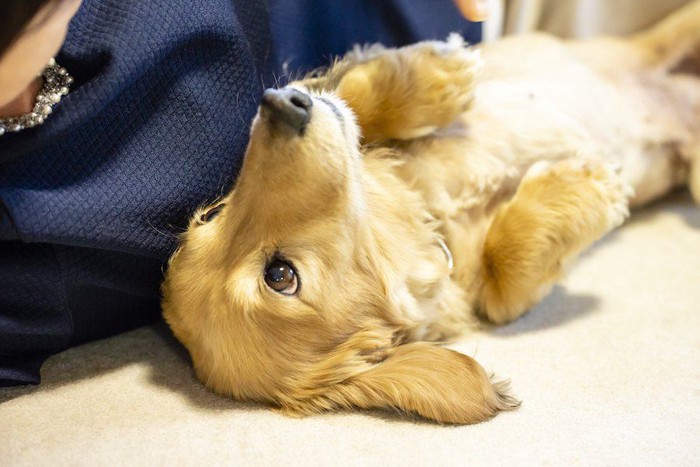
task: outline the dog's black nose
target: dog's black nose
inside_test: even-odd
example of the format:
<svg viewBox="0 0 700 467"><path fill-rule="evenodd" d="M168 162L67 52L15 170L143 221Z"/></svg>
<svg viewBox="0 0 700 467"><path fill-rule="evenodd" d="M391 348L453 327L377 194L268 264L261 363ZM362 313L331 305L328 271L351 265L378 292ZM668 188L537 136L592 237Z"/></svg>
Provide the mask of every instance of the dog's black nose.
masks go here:
<svg viewBox="0 0 700 467"><path fill-rule="evenodd" d="M309 122L311 109L313 102L310 96L292 88L284 89L268 89L264 91L261 105L268 113L271 121L277 121L287 125L297 132L301 133Z"/></svg>

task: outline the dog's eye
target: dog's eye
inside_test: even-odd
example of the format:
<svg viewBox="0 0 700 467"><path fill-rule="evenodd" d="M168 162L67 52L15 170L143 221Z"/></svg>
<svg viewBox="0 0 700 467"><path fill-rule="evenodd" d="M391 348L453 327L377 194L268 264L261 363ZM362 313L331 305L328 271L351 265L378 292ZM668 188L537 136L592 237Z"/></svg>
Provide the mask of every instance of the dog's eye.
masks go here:
<svg viewBox="0 0 700 467"><path fill-rule="evenodd" d="M206 210L200 217L200 223L206 223L214 219L221 211L225 205L223 202L219 204L214 206Z"/></svg>
<svg viewBox="0 0 700 467"><path fill-rule="evenodd" d="M264 277L266 284L275 291L287 295L292 295L296 293L298 286L298 280L296 272L291 265L279 259L275 259L267 266Z"/></svg>

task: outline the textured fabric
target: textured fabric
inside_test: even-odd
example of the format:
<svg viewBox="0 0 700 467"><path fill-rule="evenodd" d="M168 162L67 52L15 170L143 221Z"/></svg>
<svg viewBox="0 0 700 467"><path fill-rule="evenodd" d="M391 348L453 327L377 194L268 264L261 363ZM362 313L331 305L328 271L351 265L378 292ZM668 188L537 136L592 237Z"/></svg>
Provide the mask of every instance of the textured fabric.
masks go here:
<svg viewBox="0 0 700 467"><path fill-rule="evenodd" d="M294 69L308 70L328 63L331 55L344 52L357 42L381 41L396 46L418 39L445 37L452 29L461 31L474 41L480 30L460 18L450 0L373 2L362 0L348 2L231 0L86 0L74 19L58 60L76 78L71 91L43 126L0 138L0 385L38 382L41 360L68 346L120 332L152 321L159 316L159 286L167 258L175 246L175 237L194 208L226 192L235 180L245 149L250 124L263 88L282 74L282 61L295 56Z"/></svg>
<svg viewBox="0 0 700 467"><path fill-rule="evenodd" d="M197 465L256 466L563 466L697 467L700 456L700 287L700 211L687 194L634 215L629 223L596 245L575 264L563 285L525 316L511 324L465 336L449 346L472 356L500 378L510 378L514 394L523 401L519 410L501 414L487 423L470 426L444 426L402 418L391 412L343 412L296 419L287 417L262 404L240 403L213 393L196 380L188 358L164 327L148 327L71 350L51 358L46 365L42 386L0 389L0 457L6 466L60 465L192 466Z"/></svg>
<svg viewBox="0 0 700 467"><path fill-rule="evenodd" d="M398 46L429 39L444 40L450 32L458 32L470 43L479 42L481 37L481 24L467 22L459 13L452 0L347 0L339 1L317 0L281 0L271 2L270 11L274 41L275 54L279 59L282 77L286 76L285 71L293 75L300 70L306 71L330 63L332 57L344 54L356 44L381 43L387 46Z"/></svg>

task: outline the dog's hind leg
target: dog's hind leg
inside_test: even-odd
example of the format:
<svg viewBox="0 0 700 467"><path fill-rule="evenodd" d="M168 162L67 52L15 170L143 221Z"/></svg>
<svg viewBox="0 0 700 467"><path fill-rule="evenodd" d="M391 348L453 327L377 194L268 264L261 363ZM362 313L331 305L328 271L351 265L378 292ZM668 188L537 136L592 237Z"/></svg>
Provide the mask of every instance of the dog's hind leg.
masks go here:
<svg viewBox="0 0 700 467"><path fill-rule="evenodd" d="M681 145L680 155L688 169L688 184L696 202L700 203L700 132L700 41L700 0L695 0L670 15L656 25L633 38L637 45L641 46L653 68L667 75L670 90L679 106L678 116L685 114L685 121L692 139Z"/></svg>
<svg viewBox="0 0 700 467"><path fill-rule="evenodd" d="M562 275L566 264L603 235L622 223L628 214L628 200L633 190L620 181L619 175L607 165L575 159L568 159L551 165L539 162L529 170L513 198L499 209L487 233L482 257L483 286L479 302L479 313L495 323L505 323L518 317L547 294Z"/></svg>
<svg viewBox="0 0 700 467"><path fill-rule="evenodd" d="M696 74L700 73L700 0L696 0L673 13L656 25L634 37L638 44L647 50L650 60L669 70L683 68Z"/></svg>

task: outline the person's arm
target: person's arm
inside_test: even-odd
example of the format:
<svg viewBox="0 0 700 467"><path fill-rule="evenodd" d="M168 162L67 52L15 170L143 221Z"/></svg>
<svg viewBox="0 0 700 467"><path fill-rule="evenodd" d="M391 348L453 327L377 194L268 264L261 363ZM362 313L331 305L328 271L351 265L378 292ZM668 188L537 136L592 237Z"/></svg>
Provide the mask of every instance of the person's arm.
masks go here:
<svg viewBox="0 0 700 467"><path fill-rule="evenodd" d="M481 22L486 20L488 16L488 0L454 0L455 3L464 17L473 22Z"/></svg>

